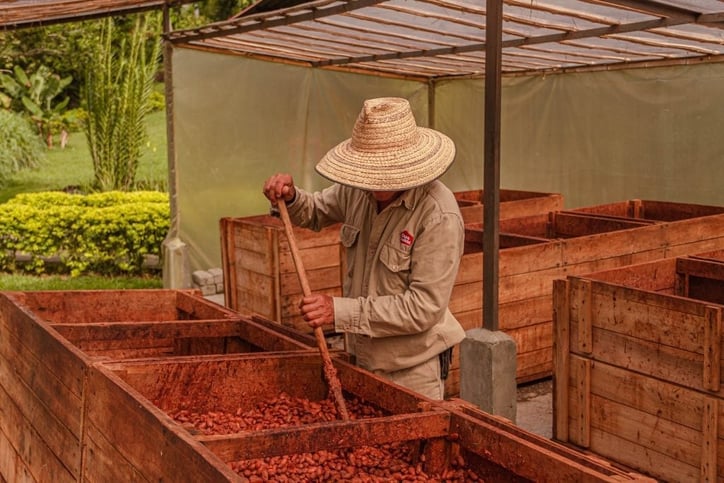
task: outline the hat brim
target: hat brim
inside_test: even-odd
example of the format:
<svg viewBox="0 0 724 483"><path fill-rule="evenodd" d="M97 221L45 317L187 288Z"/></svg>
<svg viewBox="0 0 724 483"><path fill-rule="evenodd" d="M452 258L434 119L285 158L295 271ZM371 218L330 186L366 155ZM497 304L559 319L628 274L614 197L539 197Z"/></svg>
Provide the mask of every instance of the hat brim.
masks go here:
<svg viewBox="0 0 724 483"><path fill-rule="evenodd" d="M424 185L436 179L445 173L454 160L455 148L453 141L445 135L433 129L417 127L419 137L417 143L402 148L391 146L383 150L370 151L354 149L351 137L333 148L318 162L315 168L318 173L326 178L338 183L370 191L400 191Z"/></svg>

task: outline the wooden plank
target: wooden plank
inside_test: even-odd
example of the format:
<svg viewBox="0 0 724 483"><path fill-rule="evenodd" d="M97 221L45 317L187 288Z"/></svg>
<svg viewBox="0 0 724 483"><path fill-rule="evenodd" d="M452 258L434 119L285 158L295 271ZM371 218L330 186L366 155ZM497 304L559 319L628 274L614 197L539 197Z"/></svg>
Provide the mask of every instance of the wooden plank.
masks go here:
<svg viewBox="0 0 724 483"><path fill-rule="evenodd" d="M676 271L679 273L715 280L724 280L724 264L722 263L690 257L681 257L676 259Z"/></svg>
<svg viewBox="0 0 724 483"><path fill-rule="evenodd" d="M526 352L517 356L516 379L517 383L521 384L545 378L551 376L552 372L552 359L553 355L550 346L549 348Z"/></svg>
<svg viewBox="0 0 724 483"><path fill-rule="evenodd" d="M236 249L236 267L237 273L245 271L252 272L267 276L271 275L275 266L275 262L273 253L265 253L261 254L243 249ZM235 274L228 274L224 273L224 278L234 278Z"/></svg>
<svg viewBox="0 0 724 483"><path fill-rule="evenodd" d="M625 266L603 271L590 272L584 275L595 280L643 290L668 293L673 293L673 289L675 285L676 263L677 258L665 258L659 260Z"/></svg>
<svg viewBox="0 0 724 483"><path fill-rule="evenodd" d="M642 252L665 253L664 250L667 246L665 238L665 225L649 225L626 230L594 234L561 240L562 248L562 257L564 265L575 265L597 260L615 259Z"/></svg>
<svg viewBox="0 0 724 483"><path fill-rule="evenodd" d="M641 472L659 481L669 481L692 482L697 481L700 473L698 466L692 466L670 457L650 448L644 448L625 439L612 434L598 431L594 429L592 433L592 445L590 450L601 457L611 459L636 471Z"/></svg>
<svg viewBox="0 0 724 483"><path fill-rule="evenodd" d="M706 313L703 303L682 298L676 298L652 292L647 292L575 277L570 277L571 289L571 322L578 325L580 318L592 316L591 327L614 332L637 339L652 341L668 346L701 354L704 341L703 321ZM583 352L579 349L577 337L571 349L576 352ZM590 285L590 296L585 288ZM620 303L613 304L613 299ZM593 309L588 311L589 305Z"/></svg>
<svg viewBox="0 0 724 483"><path fill-rule="evenodd" d="M506 330L505 333L512 338L513 338L516 344L516 352L520 355L540 350L550 350L553 345L553 333L552 322L549 321L544 323Z"/></svg>
<svg viewBox="0 0 724 483"><path fill-rule="evenodd" d="M452 420L451 431L457 434L461 445L468 451L482 456L486 459L504 468L508 469L514 474L532 481L569 481L573 482L616 481L639 478L632 475L627 478L624 472L602 464L594 469L594 459L589 459L588 463L583 462L584 458L576 459L568 459L573 451L544 438L539 439L531 434L525 434L521 431L517 432L501 421L484 420L479 413L474 417L468 413L460 414L456 412ZM538 450L542 446L544 450Z"/></svg>
<svg viewBox="0 0 724 483"><path fill-rule="evenodd" d="M38 431L51 432L45 428L36 428L32 416L40 413L36 410L30 410L26 407L21 407L17 404L27 404L37 409L36 403L28 400L16 401L5 390L4 380L0 390L0 412L1 430L14 447L13 452L15 456L14 465L16 474L24 474L26 469L31 477L28 481L45 482L69 482L76 481L80 464L78 441L65 441L70 444L70 448L52 448L48 446L47 434L42 434ZM72 469L65 466L69 465Z"/></svg>
<svg viewBox="0 0 724 483"><path fill-rule="evenodd" d="M454 284L449 304L449 309L453 314L462 313L474 310L481 310L483 302L482 281L478 282L461 284Z"/></svg>
<svg viewBox="0 0 724 483"><path fill-rule="evenodd" d="M707 306L704 323L703 373L703 388L707 390L718 392L720 389L722 350L721 351L722 322L721 307Z"/></svg>
<svg viewBox="0 0 724 483"><path fill-rule="evenodd" d="M563 279L554 281L553 290L553 329L554 333L553 346L553 432L556 439L565 442L569 440L568 429L569 410L568 405L568 383L570 375L570 340L569 305L568 300L569 286L567 281Z"/></svg>
<svg viewBox="0 0 724 483"><path fill-rule="evenodd" d="M326 245L311 247L300 251L300 256L305 269L312 270L333 267L338 267L340 263L339 256L339 249L337 245ZM292 257L290 251L279 251L279 269L280 273L296 273Z"/></svg>
<svg viewBox="0 0 724 483"><path fill-rule="evenodd" d="M678 256L716 250L724 248L724 213L714 215L688 219L684 219L664 224L663 239L667 247L667 256Z"/></svg>
<svg viewBox="0 0 724 483"><path fill-rule="evenodd" d="M153 320L176 319L176 291L160 289L139 289L135 290L85 290L63 291L39 291L23 292L21 304L31 310L35 318L55 323L86 322L95 320L118 321L137 319L144 320Z"/></svg>
<svg viewBox="0 0 724 483"><path fill-rule="evenodd" d="M498 431L519 444L537 447L541 450L542 456L551 455L555 459L547 463L540 461L541 465L556 464L556 459L563 458L559 463L565 465L573 465L579 468L585 468L599 472L598 478L603 478L607 481L624 481L629 480L654 483L652 479L647 477L616 466L610 462L577 448L554 441L529 432L513 424L504 418L486 413L468 403L458 405L458 407L450 406L458 402L454 400L443 403L445 407L449 407L454 413L461 413L479 422L488 433L492 429ZM555 475L551 475L552 479L542 475L541 481L569 481L565 479L559 480L555 479ZM586 477L578 476L574 481L589 481ZM485 442L481 442L479 447L471 448L473 452L481 447L485 448Z"/></svg>
<svg viewBox="0 0 724 483"><path fill-rule="evenodd" d="M666 221L674 221L692 218L699 218L724 213L724 207L664 201L650 200L641 200L641 216L647 219Z"/></svg>
<svg viewBox="0 0 724 483"><path fill-rule="evenodd" d="M21 311L0 294L0 330L4 336L0 340L0 355L7 363L0 365L0 373L7 377L6 383L2 383L6 388L10 381L19 380L26 385L29 392L35 395L46 404L50 413L56 415L65 427L70 428L78 436L79 414L65 409L77 407L82 397L85 365L79 352L52 332L47 330L45 325L34 320L26 313Z"/></svg>
<svg viewBox="0 0 724 483"><path fill-rule="evenodd" d="M316 292L320 290L332 288L341 290L342 285L342 281L340 277L339 265L315 269L306 269L309 284L312 291ZM286 272L281 274L280 279L280 286L282 293L287 295L303 293L301 287L297 273Z"/></svg>
<svg viewBox="0 0 724 483"><path fill-rule="evenodd" d="M569 433L571 441L579 446L586 448L590 447L590 441L591 418L590 414L591 408L591 361L587 359L578 357L570 359L570 373L576 390L571 392L575 398L575 407L578 410L570 414L575 418L575 420ZM570 401L568 406L571 407Z"/></svg>
<svg viewBox="0 0 724 483"><path fill-rule="evenodd" d="M648 221L630 219L624 218L602 217L572 212L561 211L553 213L553 237L558 238L564 238L579 237L609 232L631 229L653 224Z"/></svg>
<svg viewBox="0 0 724 483"><path fill-rule="evenodd" d="M630 210L630 201L623 201L577 208L576 209L568 210L573 212L606 215L634 218L637 218Z"/></svg>
<svg viewBox="0 0 724 483"><path fill-rule="evenodd" d="M701 451L701 472L700 481L705 482L713 482L717 481L717 461L718 457L719 399L710 397L704 398L702 426Z"/></svg>
<svg viewBox="0 0 724 483"><path fill-rule="evenodd" d="M35 482L29 470L22 461L7 435L0 429L0 481L5 482ZM2 414L1 409L0 414Z"/></svg>
<svg viewBox="0 0 724 483"><path fill-rule="evenodd" d="M323 450L333 450L352 447L380 445L398 441L424 440L430 438L448 435L450 416L448 412L428 411L414 414L393 415L379 418L354 420L350 422L335 421L278 429L273 429L230 435L197 436L196 439L208 447L225 462L301 453L310 453Z"/></svg>
<svg viewBox="0 0 724 483"><path fill-rule="evenodd" d="M657 451L663 455L694 467L699 466L702 458L702 429L700 425L694 428L688 427L647 412L593 395L591 399L591 426L598 431L616 435L645 449ZM610 448L607 453L615 452L615 448Z"/></svg>
<svg viewBox="0 0 724 483"><path fill-rule="evenodd" d="M591 294L591 283L586 280L582 280L581 286L576 288L583 292L580 299L581 305L579 305L577 331L577 347L580 352L584 354L591 354L593 350L593 332L592 328L593 318L593 300Z"/></svg>
<svg viewBox="0 0 724 483"><path fill-rule="evenodd" d="M195 320L210 319L237 318L238 314L233 311L226 308L203 297L200 291L196 290L175 290L176 313L175 317L159 318L146 318L139 316L122 319L120 321L138 321L157 320L161 321L170 320ZM128 291L132 297L132 291Z"/></svg>
<svg viewBox="0 0 724 483"><path fill-rule="evenodd" d="M237 272L237 263L236 252L234 249L234 237L230 235L233 231L229 218L222 218L219 220L220 234L220 240L222 263L222 271L224 275L224 298L225 304L229 307L238 307L238 300L236 299L237 289L237 279L235 275Z"/></svg>
<svg viewBox="0 0 724 483"><path fill-rule="evenodd" d="M551 292L538 297L532 297L524 300L520 300L509 302L499 304L499 323L500 329L506 331L518 328L535 325L552 321L553 310ZM550 282L555 282L555 279Z"/></svg>

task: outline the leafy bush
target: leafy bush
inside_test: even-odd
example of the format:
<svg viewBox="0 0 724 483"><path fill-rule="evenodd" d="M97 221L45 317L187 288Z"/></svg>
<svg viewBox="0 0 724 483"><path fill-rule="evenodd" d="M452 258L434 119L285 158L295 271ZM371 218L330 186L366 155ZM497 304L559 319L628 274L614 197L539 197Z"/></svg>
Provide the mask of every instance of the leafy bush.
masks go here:
<svg viewBox="0 0 724 483"><path fill-rule="evenodd" d="M168 194L155 192L112 192L81 195L58 192L20 194L0 207L0 269L4 271L18 270L37 273L55 272L68 273L75 276L86 273L110 275L143 273L146 256L153 255L160 258L163 240L169 228L170 219Z"/></svg>
<svg viewBox="0 0 724 483"><path fill-rule="evenodd" d="M0 186L4 185L8 176L22 169L36 167L44 157L45 153L44 146L27 119L18 113L0 109L0 145Z"/></svg>
<svg viewBox="0 0 724 483"><path fill-rule="evenodd" d="M13 76L0 72L0 88L6 92L2 101L5 107L9 107L18 112L26 112L36 124L38 131L50 148L53 144L53 136L66 128L65 121L63 114L69 102L69 96L57 102L57 98L73 80L70 76L63 78L53 72L47 66L41 65L34 73L26 73L21 66L16 65L13 69Z"/></svg>

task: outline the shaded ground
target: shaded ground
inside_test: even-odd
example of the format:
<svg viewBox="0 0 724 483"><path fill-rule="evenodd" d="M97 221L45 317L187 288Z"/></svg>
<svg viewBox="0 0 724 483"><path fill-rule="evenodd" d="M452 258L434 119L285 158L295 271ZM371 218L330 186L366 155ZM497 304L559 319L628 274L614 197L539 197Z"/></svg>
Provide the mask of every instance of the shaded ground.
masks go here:
<svg viewBox="0 0 724 483"><path fill-rule="evenodd" d="M516 424L526 430L535 434L548 438L552 438L552 421L553 417L552 404L552 379L549 378L538 382L522 385L518 387L517 409L516 408L517 417Z"/></svg>

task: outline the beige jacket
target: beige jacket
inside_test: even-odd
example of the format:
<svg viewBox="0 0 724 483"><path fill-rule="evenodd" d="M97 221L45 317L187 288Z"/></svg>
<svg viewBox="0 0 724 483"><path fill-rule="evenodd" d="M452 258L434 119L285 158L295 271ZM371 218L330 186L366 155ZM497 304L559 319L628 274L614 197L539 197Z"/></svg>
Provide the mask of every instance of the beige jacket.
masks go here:
<svg viewBox="0 0 724 483"><path fill-rule="evenodd" d="M348 273L343 286L344 298L334 298L335 330L349 334L348 350L356 355L358 365L369 370L395 371L415 366L426 361L464 339L464 330L447 308L464 247L464 225L453 193L438 180L427 185L408 190L379 214L372 193L337 184L313 194L297 188L297 197L288 207L291 218L295 224L316 230L337 222L343 222L339 238L346 249Z"/></svg>

